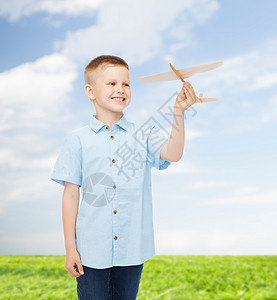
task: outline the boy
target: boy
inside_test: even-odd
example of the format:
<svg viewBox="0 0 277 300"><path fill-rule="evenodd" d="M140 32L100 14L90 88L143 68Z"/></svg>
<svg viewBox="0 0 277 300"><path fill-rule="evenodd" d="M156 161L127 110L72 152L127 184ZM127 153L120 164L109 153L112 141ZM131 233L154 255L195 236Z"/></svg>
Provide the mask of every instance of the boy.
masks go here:
<svg viewBox="0 0 277 300"><path fill-rule="evenodd" d="M78 299L93 299L97 300L112 299L128 300L136 299L143 267L143 263L155 255L154 236L152 215L151 170L153 166L159 170L166 169L171 162L176 162L182 158L184 143L184 111L196 101L196 96L192 87L188 82L184 83L182 89L176 99L174 107L173 125L169 141L165 139L158 129L153 125L143 129L138 128L135 124L127 121L122 111L130 104L131 95L128 64L121 58L109 55L101 55L92 60L85 69L85 92L94 105L96 112L91 118L89 125L73 131L67 135L51 175L51 179L63 185L64 189L62 200L63 223L66 253L65 267L72 278L76 276ZM79 209L79 190L82 186L82 200ZM157 147L157 138L162 141Z"/></svg>

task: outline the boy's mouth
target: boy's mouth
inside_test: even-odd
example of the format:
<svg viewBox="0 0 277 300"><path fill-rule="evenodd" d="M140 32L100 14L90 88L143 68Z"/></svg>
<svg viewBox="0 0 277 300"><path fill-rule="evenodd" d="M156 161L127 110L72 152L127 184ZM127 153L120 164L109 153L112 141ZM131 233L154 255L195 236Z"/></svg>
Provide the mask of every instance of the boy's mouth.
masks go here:
<svg viewBox="0 0 277 300"><path fill-rule="evenodd" d="M121 97L111 97L111 99L117 102L124 102L125 100L125 98Z"/></svg>

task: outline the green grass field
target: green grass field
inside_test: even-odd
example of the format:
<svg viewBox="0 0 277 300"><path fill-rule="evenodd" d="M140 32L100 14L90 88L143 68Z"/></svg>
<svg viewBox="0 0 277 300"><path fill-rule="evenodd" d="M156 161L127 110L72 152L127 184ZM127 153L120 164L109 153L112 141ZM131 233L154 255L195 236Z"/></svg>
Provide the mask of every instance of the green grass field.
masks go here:
<svg viewBox="0 0 277 300"><path fill-rule="evenodd" d="M144 264L139 291L137 299L143 300L160 299L211 299L216 300L235 299L272 300L277 299L277 256L178 256L164 256L156 255ZM33 299L77 299L76 284L76 279L71 277L64 268L65 256L0 256L1 275L0 290L0 299Z"/></svg>

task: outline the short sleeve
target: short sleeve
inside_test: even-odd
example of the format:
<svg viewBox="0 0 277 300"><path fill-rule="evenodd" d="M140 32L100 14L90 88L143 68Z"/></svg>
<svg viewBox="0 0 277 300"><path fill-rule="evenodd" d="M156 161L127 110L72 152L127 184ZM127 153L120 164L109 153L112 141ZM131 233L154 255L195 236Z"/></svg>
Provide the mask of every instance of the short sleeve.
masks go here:
<svg viewBox="0 0 277 300"><path fill-rule="evenodd" d="M160 153L162 148L168 141L162 133L159 128L158 128L154 125L153 125L150 133L147 140L147 146L148 150L147 157L151 165L151 167L154 167L159 170L167 169L171 162L165 160L161 158L160 157Z"/></svg>
<svg viewBox="0 0 277 300"><path fill-rule="evenodd" d="M64 186L65 182L66 181L77 185L82 186L82 150L80 140L78 136L71 134L69 134L64 140L59 154L53 169L50 179Z"/></svg>

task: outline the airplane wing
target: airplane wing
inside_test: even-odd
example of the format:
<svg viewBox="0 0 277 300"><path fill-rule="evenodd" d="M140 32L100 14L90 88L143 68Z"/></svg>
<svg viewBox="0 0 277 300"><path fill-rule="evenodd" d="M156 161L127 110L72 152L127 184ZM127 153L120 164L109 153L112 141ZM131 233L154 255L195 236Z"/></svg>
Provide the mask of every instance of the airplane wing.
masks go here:
<svg viewBox="0 0 277 300"><path fill-rule="evenodd" d="M224 63L222 62L213 62L215 63L210 63L196 66L182 69L178 70L180 74L181 74L183 78L186 78L202 73L218 68L224 65ZM179 80L179 77L172 71L169 72L161 73L153 75L142 77L138 78L142 83L155 82L160 81Z"/></svg>

